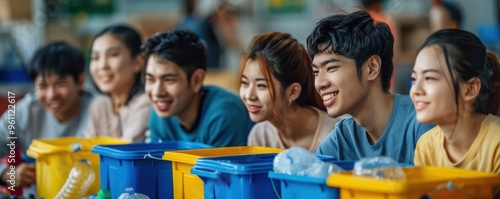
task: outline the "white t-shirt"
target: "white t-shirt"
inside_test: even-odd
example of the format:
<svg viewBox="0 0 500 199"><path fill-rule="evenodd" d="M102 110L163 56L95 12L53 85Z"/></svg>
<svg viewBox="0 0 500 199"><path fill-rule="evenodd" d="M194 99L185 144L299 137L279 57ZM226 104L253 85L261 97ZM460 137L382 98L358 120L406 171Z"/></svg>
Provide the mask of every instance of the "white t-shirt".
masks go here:
<svg viewBox="0 0 500 199"><path fill-rule="evenodd" d="M268 121L264 121L256 124L253 127L248 138L248 146L262 146L278 148L285 148L285 147L276 127L272 123ZM332 132L335 127L335 124L341 119L337 118L333 118L329 117L327 113L318 109L311 107L318 112L319 117L317 127L315 134L315 138L313 142L308 150L314 152L316 149L322 142L329 133Z"/></svg>

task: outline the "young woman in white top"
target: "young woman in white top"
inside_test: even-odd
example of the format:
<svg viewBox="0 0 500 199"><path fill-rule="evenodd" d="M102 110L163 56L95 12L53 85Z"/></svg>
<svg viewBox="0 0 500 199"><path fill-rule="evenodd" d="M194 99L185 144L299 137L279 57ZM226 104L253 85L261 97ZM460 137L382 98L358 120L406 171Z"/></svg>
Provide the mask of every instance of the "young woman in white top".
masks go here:
<svg viewBox="0 0 500 199"><path fill-rule="evenodd" d="M138 142L145 141L145 131L147 130L150 106L147 96L144 93L144 87L141 81L141 73L143 65L143 61L140 52L140 48L142 43L141 36L133 28L123 25L117 25L108 27L101 31L94 39L92 43L91 54L90 69L91 75L99 91L107 95L95 99L90 108L89 113L89 120L86 132L86 136L109 136L116 137Z"/></svg>
<svg viewBox="0 0 500 199"><path fill-rule="evenodd" d="M294 146L300 146L313 152L327 135L333 130L338 119L329 117L326 112L322 100L314 87L314 78L311 66L311 60L304 47L295 39L286 33L273 32L256 36L250 45L249 52L241 59L240 84L240 96L247 107L251 120L258 123L251 130L248 140L248 145L287 148Z"/></svg>

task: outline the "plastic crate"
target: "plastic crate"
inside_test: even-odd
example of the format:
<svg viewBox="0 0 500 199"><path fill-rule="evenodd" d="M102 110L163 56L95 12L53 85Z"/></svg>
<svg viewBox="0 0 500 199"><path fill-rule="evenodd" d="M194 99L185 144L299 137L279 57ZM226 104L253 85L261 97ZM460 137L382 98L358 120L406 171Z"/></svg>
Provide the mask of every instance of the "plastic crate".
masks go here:
<svg viewBox="0 0 500 199"><path fill-rule="evenodd" d="M36 161L36 174L37 194L38 198L54 198L65 183L73 166L77 164L80 159L85 159L89 161L91 166L94 171L96 176L95 181L88 190L85 195L94 194L99 191L99 155L91 153L91 150L94 145L101 144L120 144L129 143L129 141L107 137L82 138L78 137L62 137L64 138L44 139L34 139L27 151L27 155L35 159Z"/></svg>
<svg viewBox="0 0 500 199"><path fill-rule="evenodd" d="M296 175L291 175L270 171L268 177L276 180L280 183L275 185L280 187L281 191L280 193L281 199L312 199L310 198L319 199L339 199L339 189L326 186L326 178L318 178L306 176ZM345 170L352 170L354 165L355 161L340 161L333 159L326 159L320 157L323 161L336 164Z"/></svg>
<svg viewBox="0 0 500 199"><path fill-rule="evenodd" d="M199 158L214 157L257 154L276 153L282 152L284 149L252 146L242 146L240 147L230 147L207 149L190 150L166 152L164 154L163 159L172 161L172 165L174 190L174 198L184 198L195 199L204 197L203 181L197 176L191 173L191 169Z"/></svg>
<svg viewBox="0 0 500 199"><path fill-rule="evenodd" d="M234 198L245 199L258 199L262 198L271 199L279 198L281 186L279 186L280 180L276 179L270 179L267 174L273 170L273 160L277 154L261 154L257 155L249 155L233 156L209 158L202 158L198 159L195 165L190 172L199 176L204 181L204 199L210 199L214 198L221 199L230 199ZM327 156L318 156L324 161L330 162L335 159ZM325 186L326 179L323 179L323 185Z"/></svg>
<svg viewBox="0 0 500 199"><path fill-rule="evenodd" d="M92 150L92 152L100 155L100 173L101 177L100 180L101 188L109 190L113 198L117 198L128 187L132 187L136 192L144 194L152 198L160 198L169 199L173 198L172 171L172 165L170 161L162 160L161 157L165 151L204 148L210 148L211 146L205 144L185 141L169 141L160 143L137 143L125 145L107 145L95 146ZM158 156L160 159L153 158Z"/></svg>
<svg viewBox="0 0 500 199"><path fill-rule="evenodd" d="M351 172L338 173L330 175L327 181L328 186L340 188L340 199L346 199L371 198L376 199L417 199L426 198L441 199L484 198L492 198L494 186L500 185L500 176L496 174L467 170L451 168L423 167L415 167L411 168L403 168L406 175L406 179L401 181L373 179L373 178L353 176ZM452 184L453 190L447 189Z"/></svg>

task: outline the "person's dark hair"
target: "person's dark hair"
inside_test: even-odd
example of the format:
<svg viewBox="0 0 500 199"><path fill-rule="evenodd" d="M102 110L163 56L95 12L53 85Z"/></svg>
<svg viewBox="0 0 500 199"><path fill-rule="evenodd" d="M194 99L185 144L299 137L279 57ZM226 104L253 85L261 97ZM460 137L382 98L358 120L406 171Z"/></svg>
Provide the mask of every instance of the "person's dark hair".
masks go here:
<svg viewBox="0 0 500 199"><path fill-rule="evenodd" d="M500 64L498 59L495 54L487 51L484 45L477 36L470 32L458 29L444 29L436 32L429 36L420 49L419 53L424 47L435 46L439 47L442 51L446 62L446 66L451 75L455 97L458 112L459 96L459 87L460 83L465 82L476 77L480 79L481 85L480 92L473 106L475 111L480 113L500 115Z"/></svg>
<svg viewBox="0 0 500 199"><path fill-rule="evenodd" d="M457 22L459 26L460 27L462 23L462 14L461 10L457 4L451 3L447 1L444 1L442 4L442 5L449 13L452 20Z"/></svg>
<svg viewBox="0 0 500 199"><path fill-rule="evenodd" d="M92 46L96 39L106 34L110 34L122 41L125 45L129 51L132 59L134 59L138 56L141 56L141 52L140 50L142 42L141 36L138 31L131 27L123 24L118 24L120 25L115 25L109 26L104 29L97 34L92 41ZM144 92L144 88L142 79L143 75L139 71L134 77L134 84L132 88L126 101L126 105L130 101L132 97L136 95ZM100 91L98 87L94 83L96 89Z"/></svg>
<svg viewBox="0 0 500 199"><path fill-rule="evenodd" d="M146 67L151 55L157 56L162 59L171 61L180 67L187 74L188 84L191 77L195 70L200 69L206 70L207 66L207 59L205 46L201 39L194 33L188 30L173 30L156 34L145 41L141 49L144 54L145 62Z"/></svg>
<svg viewBox="0 0 500 199"><path fill-rule="evenodd" d="M85 63L84 58L82 53L68 44L64 42L55 42L43 46L37 50L31 59L28 68L28 73L31 79L34 80L40 75L44 76L50 73L56 74L60 76L65 76L69 75L74 78L75 83L78 83L80 75L84 72Z"/></svg>
<svg viewBox="0 0 500 199"><path fill-rule="evenodd" d="M300 95L295 102L300 106L312 106L322 110L326 110L321 98L314 88L314 77L311 65L311 60L304 47L294 38L290 34L275 32L263 34L255 36L249 47L249 51L242 59L240 65L240 82L245 63L249 60L254 60L258 62L266 79L271 79L271 75L280 82L283 91L289 86L294 83L299 83L302 87ZM274 85L272 81L268 81L269 89L273 102L277 93L274 93ZM283 93L278 94L285 95Z"/></svg>
<svg viewBox="0 0 500 199"><path fill-rule="evenodd" d="M312 59L317 53L328 52L334 53L355 60L358 79L359 81L361 77L361 67L371 56L376 55L381 58L381 82L383 91L388 92L393 71L393 47L394 39L388 24L381 22L375 22L371 16L365 11L358 11L348 14L338 14L327 17L319 21L311 34L307 37L307 47L309 55Z"/></svg>
<svg viewBox="0 0 500 199"><path fill-rule="evenodd" d="M104 29L97 34L94 38L94 39L92 43L93 44L95 40L101 36L106 34L110 34L116 37L122 41L131 53L131 57L135 58L135 57L140 55L141 51L140 50L142 42L142 40L141 36L136 29L133 28L127 25L121 24L119 25L115 25L109 26Z"/></svg>

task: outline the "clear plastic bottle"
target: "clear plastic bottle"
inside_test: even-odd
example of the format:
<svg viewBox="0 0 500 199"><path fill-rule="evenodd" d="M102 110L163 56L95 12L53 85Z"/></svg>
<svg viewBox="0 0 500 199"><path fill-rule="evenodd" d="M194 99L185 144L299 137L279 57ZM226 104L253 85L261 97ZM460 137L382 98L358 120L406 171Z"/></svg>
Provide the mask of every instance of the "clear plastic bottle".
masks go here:
<svg viewBox="0 0 500 199"><path fill-rule="evenodd" d="M377 179L401 180L405 180L405 174L398 162L393 159L389 157L380 156L376 157L363 158L355 162L355 164L352 172L354 175L359 176L369 177Z"/></svg>
<svg viewBox="0 0 500 199"><path fill-rule="evenodd" d="M332 163L328 163L324 162L316 155L301 147L294 146L277 155L274 159L273 164L273 168L274 172L287 174L290 175L302 175L319 178L326 178L330 173L335 172L340 172L344 170L341 167Z"/></svg>
<svg viewBox="0 0 500 199"><path fill-rule="evenodd" d="M95 172L90 166L88 161L82 158L71 170L67 180L59 192L55 197L57 199L69 199L82 198L84 194L92 184L95 179Z"/></svg>
<svg viewBox="0 0 500 199"><path fill-rule="evenodd" d="M312 165L321 163L322 162L316 155L312 154L307 150L301 147L294 146L277 155L273 162L273 168L275 172L288 174L291 175L304 175L304 172L312 167Z"/></svg>
<svg viewBox="0 0 500 199"><path fill-rule="evenodd" d="M125 192L121 194L118 198L119 199L150 199L149 197L143 194L137 193L135 193L134 189L130 187L127 187L125 190Z"/></svg>

